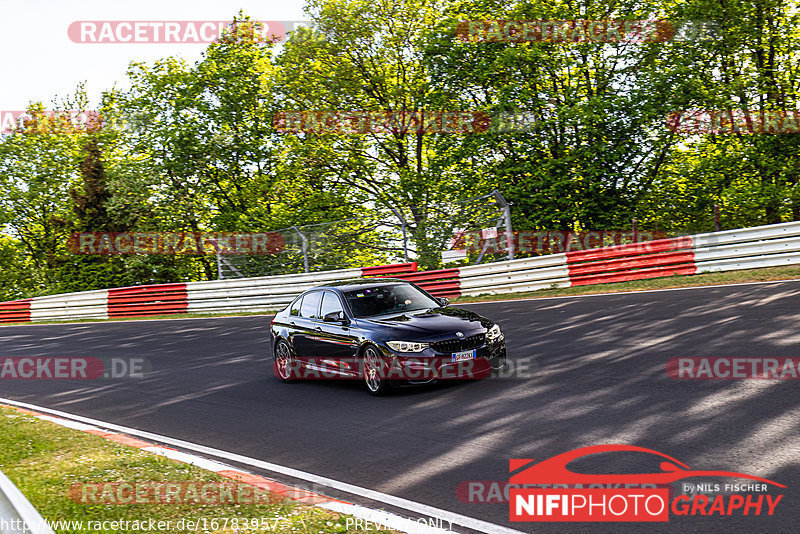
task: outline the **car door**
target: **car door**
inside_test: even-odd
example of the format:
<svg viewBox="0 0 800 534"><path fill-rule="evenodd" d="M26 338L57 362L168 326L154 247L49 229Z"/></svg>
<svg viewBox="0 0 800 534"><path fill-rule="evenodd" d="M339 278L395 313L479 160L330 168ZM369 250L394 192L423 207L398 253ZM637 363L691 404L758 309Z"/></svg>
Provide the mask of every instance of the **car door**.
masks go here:
<svg viewBox="0 0 800 534"><path fill-rule="evenodd" d="M355 359L355 353L358 345L357 336L353 331L344 309L342 301L336 292L328 290L323 293L320 310L320 319L315 328L317 335L315 341L315 351L319 357L319 362L322 368L333 372L356 376L358 369L358 365ZM331 320L335 315L340 321ZM342 318L346 322L341 322Z"/></svg>
<svg viewBox="0 0 800 534"><path fill-rule="evenodd" d="M296 344L298 339L296 335L298 329L297 324L300 314L300 308L302 303L303 297L301 296L297 298L290 304L288 312L285 319L285 324L281 325L286 327L286 334L289 341L295 352L297 351Z"/></svg>
<svg viewBox="0 0 800 534"><path fill-rule="evenodd" d="M319 309L322 295L322 291L312 291L304 295L300 304L297 316L290 316L290 321L293 331L292 343L297 357L304 363L315 356L315 337L317 333L315 329L318 325Z"/></svg>

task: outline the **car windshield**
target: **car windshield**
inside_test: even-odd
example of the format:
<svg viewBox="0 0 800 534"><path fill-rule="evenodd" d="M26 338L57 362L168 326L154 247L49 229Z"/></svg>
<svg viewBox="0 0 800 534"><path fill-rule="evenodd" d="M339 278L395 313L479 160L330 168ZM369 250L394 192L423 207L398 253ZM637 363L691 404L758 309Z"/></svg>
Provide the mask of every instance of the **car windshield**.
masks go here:
<svg viewBox="0 0 800 534"><path fill-rule="evenodd" d="M362 318L439 307L439 303L410 284L384 284L376 286L343 291L352 312L356 318Z"/></svg>

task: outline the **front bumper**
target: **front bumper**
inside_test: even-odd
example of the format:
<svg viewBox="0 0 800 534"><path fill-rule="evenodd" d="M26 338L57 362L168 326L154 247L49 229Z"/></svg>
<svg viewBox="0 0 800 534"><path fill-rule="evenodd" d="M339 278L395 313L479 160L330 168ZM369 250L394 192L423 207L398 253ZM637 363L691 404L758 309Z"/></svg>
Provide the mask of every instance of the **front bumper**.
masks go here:
<svg viewBox="0 0 800 534"><path fill-rule="evenodd" d="M506 351L504 339L500 338L494 342L487 343L475 349L475 358L453 362L453 353L440 353L429 348L418 354L396 353L385 347L384 352L388 363L387 378L391 379L404 380L414 383L422 383L434 380L451 379L464 380L485 378L490 375L492 371L502 369L506 364Z"/></svg>

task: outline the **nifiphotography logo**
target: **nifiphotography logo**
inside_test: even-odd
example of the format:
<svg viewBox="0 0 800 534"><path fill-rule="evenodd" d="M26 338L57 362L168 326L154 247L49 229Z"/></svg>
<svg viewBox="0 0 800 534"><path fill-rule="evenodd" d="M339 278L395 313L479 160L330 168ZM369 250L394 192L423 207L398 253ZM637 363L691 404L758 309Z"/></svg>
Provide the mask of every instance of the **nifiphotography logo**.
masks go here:
<svg viewBox="0 0 800 534"><path fill-rule="evenodd" d="M737 472L709 470L693 470L678 460L655 450L630 445L608 444L576 449L531 465L533 459L510 459L509 472L517 472L510 477L510 522L575 522L582 521L605 522L668 522L670 510L675 515L729 516L734 515L772 515L784 495L767 494L767 485L785 488L782 484L760 477ZM628 474L582 474L567 470L567 464L590 455L609 452L634 452L647 453L661 457L660 472ZM690 477L726 477L756 481L760 484L724 484L725 491L737 492L746 491L760 494L718 494L713 499L704 494L679 495L670 501L670 489L663 486ZM713 483L715 490L722 490L722 485ZM643 487L654 484L662 487Z"/></svg>

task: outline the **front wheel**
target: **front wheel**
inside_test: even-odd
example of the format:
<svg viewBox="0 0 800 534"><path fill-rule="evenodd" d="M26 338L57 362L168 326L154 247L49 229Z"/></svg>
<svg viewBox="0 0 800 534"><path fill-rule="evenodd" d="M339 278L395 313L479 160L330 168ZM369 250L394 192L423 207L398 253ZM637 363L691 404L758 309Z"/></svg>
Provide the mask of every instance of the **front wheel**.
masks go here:
<svg viewBox="0 0 800 534"><path fill-rule="evenodd" d="M285 340L279 340L275 347L275 350L273 366L273 373L282 381L286 383L294 382L293 372L296 366L296 360L292 357L291 349Z"/></svg>
<svg viewBox="0 0 800 534"><path fill-rule="evenodd" d="M369 346L364 350L362 367L366 386L369 393L373 395L384 395L390 388L390 384L386 377L387 367L377 348L373 346Z"/></svg>

